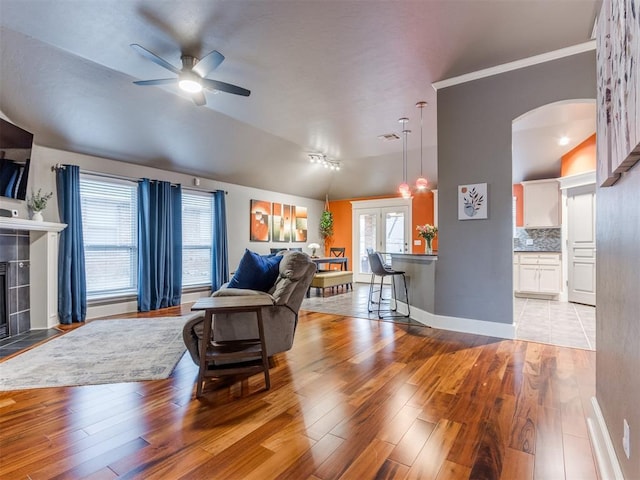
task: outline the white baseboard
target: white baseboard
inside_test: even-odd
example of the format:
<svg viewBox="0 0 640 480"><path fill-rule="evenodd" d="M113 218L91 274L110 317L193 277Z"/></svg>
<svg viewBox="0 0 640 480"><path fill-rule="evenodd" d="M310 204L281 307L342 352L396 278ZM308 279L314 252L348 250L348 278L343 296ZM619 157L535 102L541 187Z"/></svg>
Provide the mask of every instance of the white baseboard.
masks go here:
<svg viewBox="0 0 640 480"><path fill-rule="evenodd" d="M617 458L614 447L596 397L592 397L591 402L591 410L588 414L587 423L592 446L596 460L597 466L601 480L625 480Z"/></svg>
<svg viewBox="0 0 640 480"><path fill-rule="evenodd" d="M137 312L137 300L131 300L121 302L90 306L87 309L87 320L122 314ZM181 303L189 303L197 301L199 298L210 295L210 291L196 291L198 292L183 293L181 299Z"/></svg>
<svg viewBox="0 0 640 480"><path fill-rule="evenodd" d="M483 321L481 320L447 316L434 314L411 306L411 318L427 326L440 329L486 336L508 339L515 339L515 325L511 324ZM398 308L399 312L406 314L407 310L406 303L398 302Z"/></svg>

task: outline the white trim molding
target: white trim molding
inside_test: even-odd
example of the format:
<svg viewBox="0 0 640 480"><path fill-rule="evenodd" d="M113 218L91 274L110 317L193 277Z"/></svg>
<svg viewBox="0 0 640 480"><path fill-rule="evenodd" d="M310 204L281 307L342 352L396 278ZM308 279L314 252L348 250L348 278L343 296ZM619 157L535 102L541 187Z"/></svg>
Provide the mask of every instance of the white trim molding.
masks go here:
<svg viewBox="0 0 640 480"><path fill-rule="evenodd" d="M566 57L582 53L596 49L596 40L591 41L538 55L477 71L432 83L432 87L437 90L464 83L507 72L531 66Z"/></svg>
<svg viewBox="0 0 640 480"><path fill-rule="evenodd" d="M515 338L515 324L491 322L474 319L433 314L427 311L411 306L411 319L415 320L429 327L452 331L499 338L507 339L511 340ZM402 302L397 302L398 308L398 312L406 314L407 310L407 304Z"/></svg>
<svg viewBox="0 0 640 480"><path fill-rule="evenodd" d="M558 178L559 183L560 181L560 189L564 190L581 186L595 184L596 182L596 174L595 169L594 171L586 172L568 176Z"/></svg>
<svg viewBox="0 0 640 480"><path fill-rule="evenodd" d="M591 410L588 414L587 423L590 437L600 478L603 480L625 480L616 455L614 447L603 416L596 397L591 397Z"/></svg>

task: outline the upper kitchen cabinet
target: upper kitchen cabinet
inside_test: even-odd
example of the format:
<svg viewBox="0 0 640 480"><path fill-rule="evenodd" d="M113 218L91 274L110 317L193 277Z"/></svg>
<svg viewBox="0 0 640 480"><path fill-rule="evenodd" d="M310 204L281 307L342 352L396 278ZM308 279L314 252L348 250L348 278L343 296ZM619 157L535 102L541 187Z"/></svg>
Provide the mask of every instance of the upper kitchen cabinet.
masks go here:
<svg viewBox="0 0 640 480"><path fill-rule="evenodd" d="M523 186L523 206L524 228L544 228L559 227L561 223L560 196L559 183L556 179L544 179L546 180L527 181L521 182Z"/></svg>

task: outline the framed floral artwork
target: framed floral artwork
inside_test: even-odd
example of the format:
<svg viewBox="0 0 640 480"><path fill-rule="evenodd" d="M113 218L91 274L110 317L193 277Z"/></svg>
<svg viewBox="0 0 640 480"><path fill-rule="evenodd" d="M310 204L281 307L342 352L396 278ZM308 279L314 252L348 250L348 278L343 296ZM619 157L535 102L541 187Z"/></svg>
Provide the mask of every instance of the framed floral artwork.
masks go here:
<svg viewBox="0 0 640 480"><path fill-rule="evenodd" d="M475 220L488 218L488 210L487 183L458 185L458 220Z"/></svg>

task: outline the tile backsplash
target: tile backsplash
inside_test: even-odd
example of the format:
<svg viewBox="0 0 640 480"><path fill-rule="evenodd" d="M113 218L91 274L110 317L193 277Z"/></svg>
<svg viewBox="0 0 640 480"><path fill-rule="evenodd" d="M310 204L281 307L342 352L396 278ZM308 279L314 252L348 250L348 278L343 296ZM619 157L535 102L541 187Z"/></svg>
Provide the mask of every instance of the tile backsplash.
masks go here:
<svg viewBox="0 0 640 480"><path fill-rule="evenodd" d="M514 251L536 251L561 252L561 228L545 228L529 229L518 227L516 230L516 236L514 239ZM527 245L527 240L533 240L533 245Z"/></svg>

